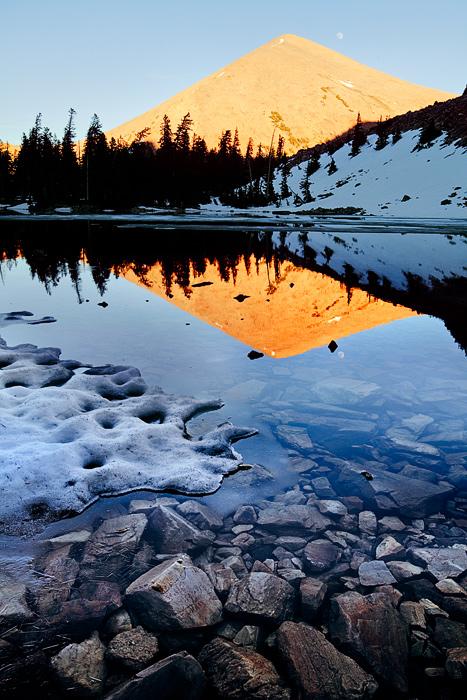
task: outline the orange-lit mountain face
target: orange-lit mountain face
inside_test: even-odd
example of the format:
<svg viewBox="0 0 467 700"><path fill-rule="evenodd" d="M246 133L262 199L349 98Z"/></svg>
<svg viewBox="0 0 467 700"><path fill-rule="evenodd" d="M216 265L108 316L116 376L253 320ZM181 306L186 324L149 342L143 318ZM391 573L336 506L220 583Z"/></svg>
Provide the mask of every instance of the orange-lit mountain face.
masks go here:
<svg viewBox="0 0 467 700"><path fill-rule="evenodd" d="M184 310L260 352L278 358L296 355L339 339L395 320L417 315L415 311L373 298L358 288L347 290L343 284L323 274L284 263L276 275L273 265L260 261L258 265L252 255L248 271L246 265L238 266L235 279L221 280L217 265L208 263L204 275L196 277L191 273L189 286L171 285L169 296L161 265L157 264L145 271L144 281L131 269L119 275L130 281L146 288Z"/></svg>
<svg viewBox="0 0 467 700"><path fill-rule="evenodd" d="M251 136L257 145L269 146L274 132L276 146L279 134L285 137L287 154L295 153L299 148L310 147L340 134L355 125L359 111L364 122L376 121L381 117L394 116L454 97L452 94L415 85L363 65L332 50L300 37L286 33L210 75L145 113L107 132L107 137L123 138L129 142L147 126L151 129L149 140L157 144L163 114L169 115L173 130L189 111L194 122L193 131L205 139L209 148L217 147L221 132L238 128L242 152Z"/></svg>

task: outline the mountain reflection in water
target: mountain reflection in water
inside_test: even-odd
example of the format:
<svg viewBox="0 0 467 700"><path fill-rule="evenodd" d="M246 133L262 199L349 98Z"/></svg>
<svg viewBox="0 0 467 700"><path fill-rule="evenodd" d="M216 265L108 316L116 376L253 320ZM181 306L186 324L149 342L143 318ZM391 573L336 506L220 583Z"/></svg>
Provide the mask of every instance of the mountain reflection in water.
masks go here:
<svg viewBox="0 0 467 700"><path fill-rule="evenodd" d="M383 274L373 269L376 257L369 255L376 239L387 239L395 234L363 234L346 238L324 234L299 234L228 231L181 231L114 224L83 222L42 221L38 222L7 222L0 246L0 256L4 265L20 256L26 260L33 275L50 291L66 274L70 277L80 303L84 301L81 290L80 265L86 263L91 266L94 282L103 296L110 276L122 277L145 288L245 343L276 358L290 356L370 328L419 313L440 317L459 345L466 351L467 335L464 321L467 302L467 279L465 274L440 274L438 257L434 256L429 270L425 262L421 271L416 251L421 253L426 242L423 236L415 234L418 246L408 245L410 236L401 236L396 243L400 245L399 270ZM429 241L447 249L458 242L461 261L466 237L430 233ZM342 246L348 250L347 258L342 258Z"/></svg>

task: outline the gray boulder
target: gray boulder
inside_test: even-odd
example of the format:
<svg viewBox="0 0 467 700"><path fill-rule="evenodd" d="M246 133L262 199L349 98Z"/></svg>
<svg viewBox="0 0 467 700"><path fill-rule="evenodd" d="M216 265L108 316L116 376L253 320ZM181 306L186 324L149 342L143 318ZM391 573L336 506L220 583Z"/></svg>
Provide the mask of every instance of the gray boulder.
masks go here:
<svg viewBox="0 0 467 700"><path fill-rule="evenodd" d="M8 625L8 626L20 624L32 620L34 616L27 603L26 598L26 594L27 590L26 585L10 576L5 572L0 572L0 624L2 627Z"/></svg>
<svg viewBox="0 0 467 700"><path fill-rule="evenodd" d="M279 425L273 431L277 438L285 447L296 451L305 455L313 449L313 444L309 436L306 428L302 427Z"/></svg>
<svg viewBox="0 0 467 700"><path fill-rule="evenodd" d="M320 573L329 569L336 563L340 557L341 550L335 545L323 540L321 541L313 541L307 544L304 549L303 556L306 570L311 573Z"/></svg>
<svg viewBox="0 0 467 700"><path fill-rule="evenodd" d="M462 623L448 619L445 617L436 617L434 639L435 644L443 651L447 652L449 649L453 649L463 647L467 648L467 627Z"/></svg>
<svg viewBox="0 0 467 700"><path fill-rule="evenodd" d="M177 512L192 523L201 530L206 530L217 531L223 527L223 520L221 516L209 507L194 500L186 500L176 507Z"/></svg>
<svg viewBox="0 0 467 700"><path fill-rule="evenodd" d="M232 643L220 638L217 638L203 648L198 658L204 669L209 680L220 697L234 700L290 700L290 690L285 687L272 663L256 652L245 647L238 647Z"/></svg>
<svg viewBox="0 0 467 700"><path fill-rule="evenodd" d="M149 521L149 532L158 552L175 554L185 552L192 552L208 546L214 541L214 534L210 531L203 531L179 513L168 507L164 506L156 506L151 513Z"/></svg>
<svg viewBox="0 0 467 700"><path fill-rule="evenodd" d="M106 676L106 666L104 657L105 647L100 641L98 633L94 632L90 638L79 644L71 644L65 647L55 656L50 659L50 666L58 682L70 697L77 697L82 698L99 696L102 692Z"/></svg>
<svg viewBox="0 0 467 700"><path fill-rule="evenodd" d="M387 561L392 560L396 560L404 556L406 552L404 547L392 536L388 535L382 539L376 548L375 554L377 560Z"/></svg>
<svg viewBox="0 0 467 700"><path fill-rule="evenodd" d="M441 547L439 548L411 548L409 551L414 563L424 567L439 581L446 578L457 577L467 570L467 551L451 547Z"/></svg>
<svg viewBox="0 0 467 700"><path fill-rule="evenodd" d="M210 564L207 564L202 567L205 572L208 576L213 586L216 593L222 601L225 599L233 583L238 580L238 578L233 570L229 567L222 564L224 563L214 563Z"/></svg>
<svg viewBox="0 0 467 700"><path fill-rule="evenodd" d="M210 626L220 622L222 618L222 606L206 573L193 565L189 556L182 554L158 565L132 583L126 590L126 605L141 620L145 627L151 630L179 630Z"/></svg>
<svg viewBox="0 0 467 700"><path fill-rule="evenodd" d="M143 533L147 525L147 517L143 514L132 514L109 519L104 521L87 542L85 546L81 563L80 576L83 580L97 580L119 582L122 573L127 567L139 544Z"/></svg>
<svg viewBox="0 0 467 700"><path fill-rule="evenodd" d="M364 562L359 566L358 573L361 585L366 586L372 586L389 585L395 583L396 581L384 561L367 561L369 562Z"/></svg>
<svg viewBox="0 0 467 700"><path fill-rule="evenodd" d="M325 531L331 524L331 520L324 516L320 512L316 507L309 505L285 505L272 503L267 507L259 512L258 521L258 526L267 530L279 536L285 535L302 536L308 536Z"/></svg>
<svg viewBox="0 0 467 700"><path fill-rule="evenodd" d="M285 580L271 573L259 572L254 572L247 575L241 580L232 584L225 606L226 613L235 618L256 624L268 623L278 624L293 617L295 597L296 593L293 587Z"/></svg>
<svg viewBox="0 0 467 700"><path fill-rule="evenodd" d="M323 605L327 591L327 585L318 579L308 577L301 580L300 585L301 613L302 617L308 621L313 621L318 615Z"/></svg>
<svg viewBox="0 0 467 700"><path fill-rule="evenodd" d="M446 658L446 670L450 678L457 680L467 680L467 647L461 647L459 648L454 648L447 651Z"/></svg>
<svg viewBox="0 0 467 700"><path fill-rule="evenodd" d="M277 633L277 646L281 657L287 666L288 674L297 689L298 697L316 700L370 700L378 686L374 678L368 674L352 659L338 651L319 631L304 623L283 622Z"/></svg>

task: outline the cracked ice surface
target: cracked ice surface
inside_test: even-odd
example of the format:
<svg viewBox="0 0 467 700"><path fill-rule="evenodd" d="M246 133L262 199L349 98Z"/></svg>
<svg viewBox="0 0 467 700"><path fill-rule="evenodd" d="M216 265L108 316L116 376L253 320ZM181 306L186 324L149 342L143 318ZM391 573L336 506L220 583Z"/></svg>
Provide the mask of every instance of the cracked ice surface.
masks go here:
<svg viewBox="0 0 467 700"><path fill-rule="evenodd" d="M185 422L199 413L220 408L224 404L220 400L200 401L188 396L166 394L158 387L146 385L137 368L125 366L90 367L74 361L61 361L59 348L41 348L27 344L9 347L0 338L0 521L2 528L12 533L29 531L31 520L38 519L44 524L70 513L80 512L100 496L119 495L137 489L165 490L172 489L189 494L208 494L218 489L224 475L235 471L241 463L241 455L234 450L231 443L254 434L255 430L235 427L227 421L197 440L191 440L185 429Z"/></svg>

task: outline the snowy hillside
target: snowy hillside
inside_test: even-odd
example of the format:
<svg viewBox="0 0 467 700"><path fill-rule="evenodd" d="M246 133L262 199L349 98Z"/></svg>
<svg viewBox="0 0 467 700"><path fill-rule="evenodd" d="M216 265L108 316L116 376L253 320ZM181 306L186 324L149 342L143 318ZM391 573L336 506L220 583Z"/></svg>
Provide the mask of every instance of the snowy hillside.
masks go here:
<svg viewBox="0 0 467 700"><path fill-rule="evenodd" d="M440 137L429 147L413 151L418 142L420 134L419 130L404 132L401 139L394 144L389 143L383 150L375 150L376 135L370 136L358 155L350 157L351 144L346 144L334 153L332 157L338 170L331 174L327 173L333 160L327 153L320 156L320 168L309 177L310 202L298 205L296 196L304 199L303 190L307 161L291 168L287 181L291 196L281 201L280 209L306 211L321 208L332 209L349 206L363 209L366 214L383 215L393 215L401 217L432 217L467 218L467 149L454 144L444 145L444 135ZM282 173L277 172L274 184L277 193L281 191Z"/></svg>

